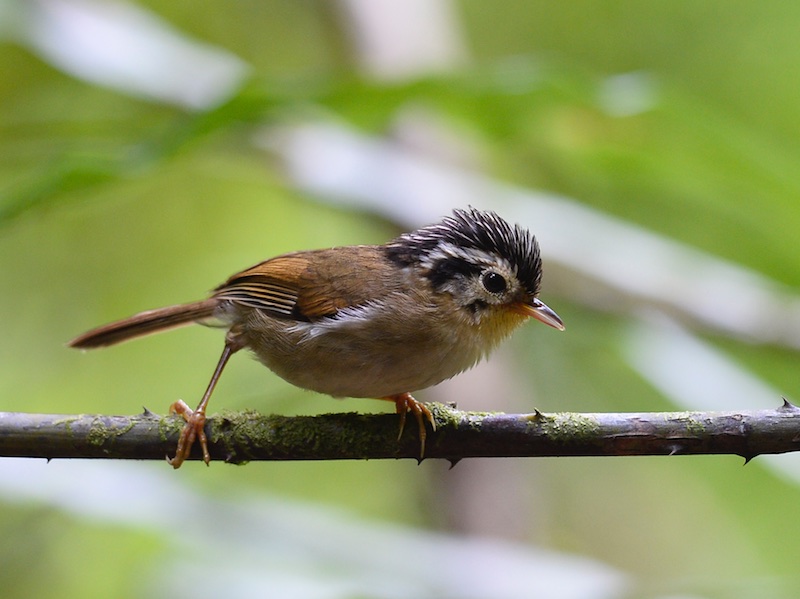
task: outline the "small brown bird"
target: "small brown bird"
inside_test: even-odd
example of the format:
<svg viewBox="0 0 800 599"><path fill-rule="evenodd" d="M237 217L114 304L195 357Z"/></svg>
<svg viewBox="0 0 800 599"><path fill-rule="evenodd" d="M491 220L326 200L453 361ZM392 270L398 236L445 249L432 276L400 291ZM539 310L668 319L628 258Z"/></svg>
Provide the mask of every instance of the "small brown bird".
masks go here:
<svg viewBox="0 0 800 599"><path fill-rule="evenodd" d="M260 361L279 376L298 387L338 397L368 397L393 401L400 416L400 436L409 411L418 420L422 457L426 435L425 419L436 429L430 410L410 393L436 384L473 366L530 316L561 331L565 328L559 316L538 299L542 273L540 253L536 239L526 230L508 223L493 212L458 209L440 222L402 235L384 245L349 246L292 253L269 259L230 277L205 300L148 311L96 328L72 340L70 346L84 349L102 347L190 323L222 325L227 328L224 350L199 405L192 411L182 400L173 404L169 411L181 414L186 421L174 458L167 460L176 469L187 459L195 439L199 440L207 465L210 461L204 428L207 403L230 356L244 347L250 349Z"/></svg>

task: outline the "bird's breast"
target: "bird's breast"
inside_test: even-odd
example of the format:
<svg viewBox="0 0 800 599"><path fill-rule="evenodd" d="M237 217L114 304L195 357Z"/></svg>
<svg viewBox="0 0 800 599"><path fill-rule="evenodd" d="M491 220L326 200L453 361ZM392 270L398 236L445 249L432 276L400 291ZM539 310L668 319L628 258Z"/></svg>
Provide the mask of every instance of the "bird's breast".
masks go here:
<svg viewBox="0 0 800 599"><path fill-rule="evenodd" d="M473 366L491 349L484 335L473 327L463 328L465 323L450 323L434 318L437 306L416 304L412 314L405 303L394 301L390 310L380 302L345 311L336 317L313 322L286 321L262 315L254 315L259 324L247 326L248 346L264 364L287 381L299 387L335 396L364 397L381 397L422 389L436 384Z"/></svg>

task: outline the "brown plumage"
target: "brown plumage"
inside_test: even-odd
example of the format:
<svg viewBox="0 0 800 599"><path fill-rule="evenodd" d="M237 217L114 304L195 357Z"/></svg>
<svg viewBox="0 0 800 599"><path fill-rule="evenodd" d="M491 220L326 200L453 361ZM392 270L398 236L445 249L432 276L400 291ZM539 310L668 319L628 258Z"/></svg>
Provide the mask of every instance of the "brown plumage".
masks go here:
<svg viewBox="0 0 800 599"><path fill-rule="evenodd" d="M101 347L194 322L227 327L225 347L204 396L195 411L179 401L170 408L184 415L187 421L172 465L177 468L187 458L195 438L199 439L206 462L210 461L203 429L207 402L230 355L246 347L277 375L300 387L335 396L372 397L393 401L403 423L407 412L413 413L419 424L422 457L426 434L425 420L434 425L431 411L409 393L433 385L474 365L530 316L556 328L564 329L557 315L537 299L541 278L541 262L537 242L528 231L508 224L495 213L459 210L439 223L402 235L383 246L350 246L285 254L259 263L230 277L205 300L148 311L92 330L72 340L69 345L79 348Z"/></svg>

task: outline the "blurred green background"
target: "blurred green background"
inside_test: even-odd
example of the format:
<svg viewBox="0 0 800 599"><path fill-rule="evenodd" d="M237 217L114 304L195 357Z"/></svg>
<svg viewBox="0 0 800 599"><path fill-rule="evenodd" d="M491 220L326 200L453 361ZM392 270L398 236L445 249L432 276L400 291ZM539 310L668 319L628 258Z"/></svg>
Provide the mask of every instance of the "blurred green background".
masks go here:
<svg viewBox="0 0 800 599"><path fill-rule="evenodd" d="M92 326L145 309L199 298L233 272L278 253L315 247L386 241L407 227L380 210L351 209L299 186L277 148L267 152L253 140L265 130L322 116L389 143L402 137L402 116L421 109L456 141L459 161L497 181L572 198L584 206L759 274L790 300L799 284L800 164L800 5L790 2L475 2L434 3L455 39L436 68L417 66L398 74L370 64L359 1L138 2L139 11L116 14L119 23L152 24L241 62L218 100L191 107L75 72L58 59L71 46L53 33L59 18L100 41L90 22L68 16L68 7L103 14L112 3L4 0L0 4L0 391L3 411L129 414L145 406L159 413L178 397L192 404L202 393L221 347L221 334L198 326L87 355L65 349L65 341ZM451 472L446 464L402 462L256 463L241 467L190 463L174 473L164 464L39 463L11 460L0 464L0 587L5 597L168 596L383 597L796 597L800 591L796 562L800 536L798 479L790 464L715 457L463 461ZM514 398L465 400L471 409L602 411L686 410L644 376L624 349L647 301L613 294L548 255L545 247L544 299L569 327L563 335L531 325L518 332L485 373ZM253 361L239 356L229 364L210 410L253 408L285 414L386 408L367 399L339 402L292 388ZM790 398L798 396L797 343L747 339L684 317L692 336L752 380ZM475 538L523 552L537 548L564 559L563 586L585 579L590 590L571 595L524 580L526 569L510 570L520 586L504 587L492 544L481 545L468 565L460 552ZM474 576L486 586L430 582L445 563L455 578ZM591 585L595 573L568 560L583 557L620 583ZM455 399L458 386L422 395L422 399ZM274 517L250 529L233 517L246 521L251 513ZM111 57L124 45L122 36L107 43ZM412 36L398 42L400 52L421 42ZM680 286L681 272L664 274ZM586 257L605 252L589 244Z"/></svg>

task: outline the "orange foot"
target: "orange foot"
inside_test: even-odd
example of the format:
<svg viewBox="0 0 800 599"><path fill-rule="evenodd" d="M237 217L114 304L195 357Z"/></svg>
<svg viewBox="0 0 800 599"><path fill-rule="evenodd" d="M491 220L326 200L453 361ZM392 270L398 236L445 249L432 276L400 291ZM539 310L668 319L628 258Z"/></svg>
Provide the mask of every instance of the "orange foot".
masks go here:
<svg viewBox="0 0 800 599"><path fill-rule="evenodd" d="M409 392L398 394L383 398L395 403L397 413L400 417L400 422L398 438L399 441L404 430L407 412L411 412L415 417L419 425L420 450L419 459L422 460L425 452L425 444L427 433L425 419L431 424L432 431L436 431L436 425L431 411L425 404L416 400Z"/></svg>
<svg viewBox="0 0 800 599"><path fill-rule="evenodd" d="M170 406L170 414L180 414L186 422L180 436L174 458L167 457L167 462L177 470L187 458L196 439L199 440L203 453L203 458L207 466L211 460L207 445L207 439L204 428L206 420L205 410L201 408L193 411L183 400L178 400Z"/></svg>

